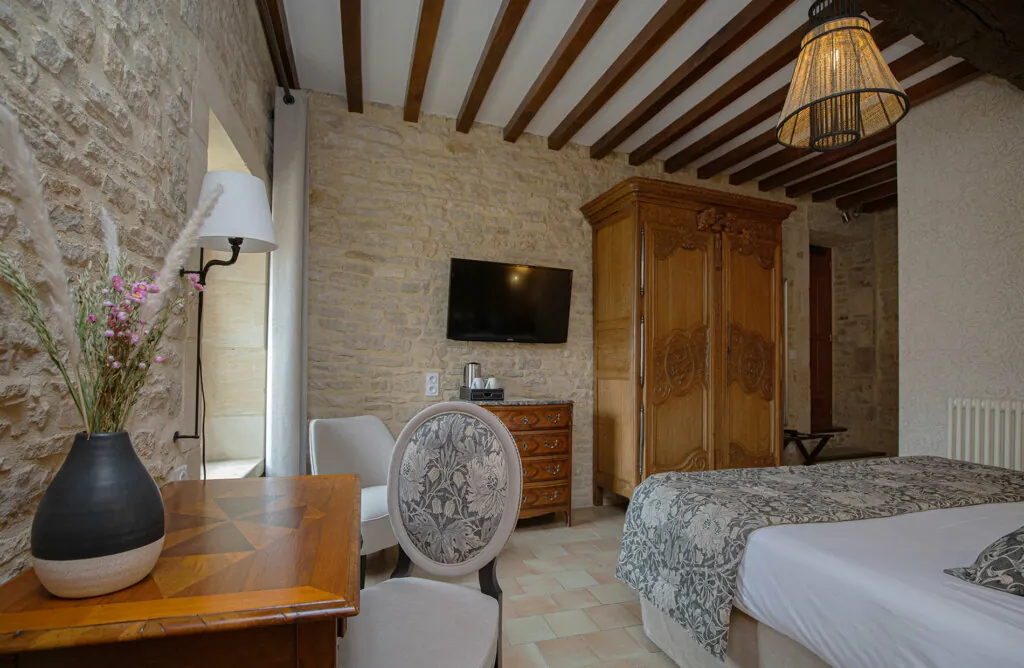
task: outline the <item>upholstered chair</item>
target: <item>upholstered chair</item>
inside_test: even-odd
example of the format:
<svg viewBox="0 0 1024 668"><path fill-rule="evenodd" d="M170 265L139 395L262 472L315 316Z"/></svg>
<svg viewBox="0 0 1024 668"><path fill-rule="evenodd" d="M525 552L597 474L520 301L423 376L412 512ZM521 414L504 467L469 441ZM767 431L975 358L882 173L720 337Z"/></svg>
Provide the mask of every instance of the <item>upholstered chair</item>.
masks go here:
<svg viewBox="0 0 1024 668"><path fill-rule="evenodd" d="M361 567L365 576L365 556L397 544L389 516L387 498L387 477L395 440L385 424L374 415L345 418L313 419L309 426L309 441L312 473L316 475L333 474L359 474L361 483Z"/></svg>
<svg viewBox="0 0 1024 668"><path fill-rule="evenodd" d="M463 402L445 402L427 408L411 420L398 437L388 476L388 500L392 524L399 543L399 562L391 579L362 590L359 615L349 620L347 632L338 643L338 664L344 668L483 668L500 665L501 629L501 591L497 581L496 560L515 527L521 496L521 464L513 437L495 416L479 406ZM413 564L431 576L455 579L478 572L480 590L464 585L409 576Z"/></svg>

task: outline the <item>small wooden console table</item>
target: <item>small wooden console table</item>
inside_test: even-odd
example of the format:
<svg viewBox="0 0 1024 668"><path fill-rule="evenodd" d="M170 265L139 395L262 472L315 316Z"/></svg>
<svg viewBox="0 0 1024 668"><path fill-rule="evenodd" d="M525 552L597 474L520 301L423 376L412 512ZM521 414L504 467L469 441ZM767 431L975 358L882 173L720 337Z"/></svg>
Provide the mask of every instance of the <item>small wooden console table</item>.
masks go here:
<svg viewBox="0 0 1024 668"><path fill-rule="evenodd" d="M144 666L148 668L226 666L332 668L336 665L336 640L340 621L359 612L360 490L356 475L176 482L163 487L167 533L162 555L152 574L133 587L98 598L62 601L47 594L31 569L0 588L0 668Z"/></svg>

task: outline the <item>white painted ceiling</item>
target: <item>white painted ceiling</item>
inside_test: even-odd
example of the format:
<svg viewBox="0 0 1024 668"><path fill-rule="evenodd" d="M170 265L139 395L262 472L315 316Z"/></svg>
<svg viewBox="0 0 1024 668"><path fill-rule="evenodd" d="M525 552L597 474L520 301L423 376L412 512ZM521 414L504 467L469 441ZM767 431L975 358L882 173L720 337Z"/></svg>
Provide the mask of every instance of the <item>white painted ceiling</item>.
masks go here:
<svg viewBox="0 0 1024 668"><path fill-rule="evenodd" d="M477 123L505 126L583 5L585 0L532 0L475 119ZM446 0L422 105L422 112L456 118L502 0ZM419 16L420 0L362 0L362 41L364 100L403 106ZM588 147L618 122L747 4L747 0L710 0L703 5L572 139ZM621 0L529 125L527 132L547 137L595 83L662 5L664 0ZM345 96L345 84L338 0L284 0L301 88ZM626 152L633 150L731 78L806 21L810 0L798 0L617 148ZM792 64L773 75L658 155L665 158L710 132L787 83L792 73ZM774 126L773 117L699 160L701 164L730 150ZM883 51L889 63L921 44L911 36ZM902 82L907 87L959 61L948 59ZM779 149L771 148L738 168Z"/></svg>

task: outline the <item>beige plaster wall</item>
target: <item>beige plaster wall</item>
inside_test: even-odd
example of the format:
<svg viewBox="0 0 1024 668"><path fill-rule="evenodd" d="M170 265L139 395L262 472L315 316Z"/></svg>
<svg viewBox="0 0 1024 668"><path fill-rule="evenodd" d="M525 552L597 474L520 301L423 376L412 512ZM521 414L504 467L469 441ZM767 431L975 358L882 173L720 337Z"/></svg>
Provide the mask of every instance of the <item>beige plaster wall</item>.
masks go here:
<svg viewBox="0 0 1024 668"><path fill-rule="evenodd" d="M590 160L586 149L573 144L558 152L547 150L544 139L527 134L514 144L502 141L499 127L475 126L469 134L455 133L453 119L424 115L418 124L405 123L399 109L369 104L364 115L347 113L342 99L316 93L310 103L309 306L309 413L312 418L364 414L379 415L395 433L419 410L435 400L424 396L424 372L439 371L443 398L456 394L464 363L480 361L485 373L502 379L509 395L575 400L573 503L584 506L591 502L593 378L591 232L578 207L629 176L647 176L760 196L755 187L731 188L725 179L698 181L692 171L667 176L658 162L633 169L619 153L601 161ZM561 346L453 342L445 338L449 260L452 256L570 268L574 274L568 342ZM790 402L790 413L805 415L809 399L806 363L806 335L792 341L797 358L788 371L796 398ZM785 271L797 284L795 302L798 315L806 311L806 250L791 252L786 248ZM807 238L807 203L803 203L785 225L786 243ZM807 327L791 320L797 335Z"/></svg>
<svg viewBox="0 0 1024 668"><path fill-rule="evenodd" d="M132 264L142 272L154 272L194 201L206 166L208 110L213 105L253 163L268 165L270 156L269 117L274 75L254 4L243 0L48 0L0 3L0 94L18 113L40 161L53 218L59 230L66 262L74 269L99 256L98 210L105 204L120 221L122 243ZM79 422L32 333L16 316L7 296L0 298L0 581L26 567L30 520L44 488L61 463ZM169 478L195 450L195 442L172 443L171 434L187 420L182 408L189 405L191 364L181 329L172 333L166 345L167 364L158 370L138 407L130 429L137 448L159 483ZM16 220L7 185L0 187L0 239L23 257L32 279L40 277L32 253Z"/></svg>
<svg viewBox="0 0 1024 668"><path fill-rule="evenodd" d="M899 296L901 313L899 338L900 454L946 454L947 400L952 397L1024 399L1024 271L1024 226L1021 221L1024 210L1024 93L995 77L984 77L914 109L899 126Z"/></svg>

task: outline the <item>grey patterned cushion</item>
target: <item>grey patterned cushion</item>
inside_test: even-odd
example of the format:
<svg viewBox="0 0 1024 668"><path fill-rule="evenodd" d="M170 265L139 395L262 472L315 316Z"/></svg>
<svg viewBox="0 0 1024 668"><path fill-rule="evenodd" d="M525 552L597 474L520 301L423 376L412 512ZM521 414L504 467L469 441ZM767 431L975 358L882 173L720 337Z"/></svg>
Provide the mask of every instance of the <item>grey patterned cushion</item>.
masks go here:
<svg viewBox="0 0 1024 668"><path fill-rule="evenodd" d="M475 417L460 413L445 413L427 420L413 433L401 463L399 485L399 514L411 542L428 558L442 564L460 564L479 554L494 535L499 525L508 495L508 469L501 444L489 427Z"/></svg>
<svg viewBox="0 0 1024 668"><path fill-rule="evenodd" d="M997 540L983 550L973 565L967 567L947 569L944 572L969 582L1024 597L1024 526L1023 526Z"/></svg>

